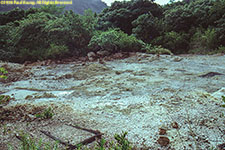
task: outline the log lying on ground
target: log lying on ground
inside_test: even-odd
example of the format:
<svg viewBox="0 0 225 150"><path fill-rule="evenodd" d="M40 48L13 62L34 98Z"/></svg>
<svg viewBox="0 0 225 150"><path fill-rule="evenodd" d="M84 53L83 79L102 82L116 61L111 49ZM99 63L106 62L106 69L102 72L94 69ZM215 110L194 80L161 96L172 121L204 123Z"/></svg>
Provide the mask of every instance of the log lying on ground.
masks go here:
<svg viewBox="0 0 225 150"><path fill-rule="evenodd" d="M60 143L68 147L68 148L66 149L71 150L75 149L79 147L79 145L86 145L93 142L97 139L101 139L101 137L103 134L99 132L100 133L96 134L93 136L84 140L81 142L75 145L73 145L67 142L65 142L56 137L52 135L48 132L40 130L40 132L41 132L52 139L59 142ZM84 127L83 129L85 129ZM89 130L88 128L87 130Z"/></svg>
<svg viewBox="0 0 225 150"><path fill-rule="evenodd" d="M67 142L65 142L58 138L54 136L49 132L48 131L38 130L42 133L52 139L59 142L61 144L69 148L66 149L68 150L72 150L77 148L81 145L86 145L93 142L97 139L101 139L102 135L103 135L100 131L96 130L88 129L73 125L66 125L69 126L74 127L74 128L89 132L95 134L95 135L82 141L75 145L71 144ZM23 141L23 137L19 136L20 135L15 135L17 139L20 139L18 140Z"/></svg>

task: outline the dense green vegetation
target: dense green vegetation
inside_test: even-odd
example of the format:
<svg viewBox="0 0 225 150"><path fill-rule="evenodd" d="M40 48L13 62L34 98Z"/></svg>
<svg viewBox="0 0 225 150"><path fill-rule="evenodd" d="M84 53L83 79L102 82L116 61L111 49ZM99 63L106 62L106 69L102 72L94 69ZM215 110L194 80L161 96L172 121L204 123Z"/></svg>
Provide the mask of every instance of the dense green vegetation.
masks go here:
<svg viewBox="0 0 225 150"><path fill-rule="evenodd" d="M50 6L46 6L39 8L32 8L27 10L15 9L8 12L0 13L0 60L16 62L34 61L48 59L59 59L74 56L79 56L86 55L89 51L107 50L112 53L116 52L133 51L152 52L157 53L157 49L169 50L175 54L189 53L210 54L219 52L224 54L225 50L225 0L184 0L180 2L171 2L165 6L161 6L155 3L151 0L133 0L129 1L114 2L111 7L105 8L98 16L89 10L83 15L76 14L71 11L63 11L63 7Z"/></svg>

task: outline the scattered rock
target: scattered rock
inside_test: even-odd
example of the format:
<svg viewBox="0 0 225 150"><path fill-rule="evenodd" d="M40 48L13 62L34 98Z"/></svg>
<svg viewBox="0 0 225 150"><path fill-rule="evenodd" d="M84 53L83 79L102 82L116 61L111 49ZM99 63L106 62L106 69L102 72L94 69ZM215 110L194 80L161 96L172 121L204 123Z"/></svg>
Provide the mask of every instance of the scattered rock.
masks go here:
<svg viewBox="0 0 225 150"><path fill-rule="evenodd" d="M159 135L165 135L166 133L166 129L162 128L159 128Z"/></svg>
<svg viewBox="0 0 225 150"><path fill-rule="evenodd" d="M157 141L159 145L160 143L161 146L165 146L169 145L170 141L169 138L162 136L161 135Z"/></svg>
<svg viewBox="0 0 225 150"><path fill-rule="evenodd" d="M32 64L32 62L30 61L25 61L24 63L24 67L25 66Z"/></svg>
<svg viewBox="0 0 225 150"><path fill-rule="evenodd" d="M32 73L30 72L30 68L26 66L20 64L12 63L0 63L0 67L6 68L4 69L9 73L5 74L7 77L7 79L4 79L0 78L0 84L1 82L4 83L15 82L23 79L27 79Z"/></svg>
<svg viewBox="0 0 225 150"><path fill-rule="evenodd" d="M43 98L57 98L57 96L53 95L55 94L45 92L42 94L38 94L28 95L24 98L27 100L33 100Z"/></svg>
<svg viewBox="0 0 225 150"><path fill-rule="evenodd" d="M180 57L176 57L172 60L175 62L179 62L183 60L184 59Z"/></svg>
<svg viewBox="0 0 225 150"><path fill-rule="evenodd" d="M221 144L217 146L219 150L225 150L225 143Z"/></svg>
<svg viewBox="0 0 225 150"><path fill-rule="evenodd" d="M98 63L103 64L105 64L104 60L101 58L99 58L98 61Z"/></svg>
<svg viewBox="0 0 225 150"><path fill-rule="evenodd" d="M171 124L173 128L178 129L179 127L178 123L176 122L174 122Z"/></svg>
<svg viewBox="0 0 225 150"><path fill-rule="evenodd" d="M115 71L116 76L117 75L119 75L123 72L119 71Z"/></svg>
<svg viewBox="0 0 225 150"><path fill-rule="evenodd" d="M121 53L115 53L112 57L115 59L119 59L123 57L123 54Z"/></svg>
<svg viewBox="0 0 225 150"><path fill-rule="evenodd" d="M28 95L24 98L27 100L29 100L33 99L33 96L32 95Z"/></svg>
<svg viewBox="0 0 225 150"><path fill-rule="evenodd" d="M97 54L98 56L103 57L110 55L110 52L108 51L101 51L103 50L97 52Z"/></svg>
<svg viewBox="0 0 225 150"><path fill-rule="evenodd" d="M96 57L96 54L93 52L89 52L87 55L89 61L94 61Z"/></svg>
<svg viewBox="0 0 225 150"><path fill-rule="evenodd" d="M83 61L87 61L88 58L86 57L79 57L79 60L83 62Z"/></svg>
<svg viewBox="0 0 225 150"><path fill-rule="evenodd" d="M199 77L206 78L212 77L218 75L225 75L217 72L210 72L205 74L199 76Z"/></svg>
<svg viewBox="0 0 225 150"><path fill-rule="evenodd" d="M64 76L66 79L70 79L73 78L73 75L71 74L67 74Z"/></svg>

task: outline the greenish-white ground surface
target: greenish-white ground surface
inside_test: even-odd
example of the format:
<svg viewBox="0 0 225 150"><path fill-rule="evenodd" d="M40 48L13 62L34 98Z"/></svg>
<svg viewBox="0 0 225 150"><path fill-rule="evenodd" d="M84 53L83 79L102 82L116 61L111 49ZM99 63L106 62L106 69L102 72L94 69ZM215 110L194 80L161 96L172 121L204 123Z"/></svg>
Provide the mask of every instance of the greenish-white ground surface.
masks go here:
<svg viewBox="0 0 225 150"><path fill-rule="evenodd" d="M38 130L40 129L48 131L64 140L72 143L76 143L88 137L88 133L82 133L65 125L65 123L75 124L84 127L101 131L107 139L118 133L124 131L128 131L128 139L140 148L144 147L147 149L173 149L178 150L209 149L225 142L225 108L221 107L223 103L221 96L225 95L225 56L212 55L210 56L193 55L175 56L163 55L159 57L154 55L137 53L137 55L121 60L108 61L104 64L100 64L96 62L87 62L84 66L77 62L66 64L54 64L47 66L26 66L8 63L8 67L15 68L26 68L21 74L27 71L28 77L15 82L5 83L0 83L0 91L6 95L11 95L16 99L9 103L6 107L24 104L34 106L52 105L56 114L52 120L44 121L31 121L28 126L26 121L4 122L5 126L17 130L25 130L31 133L35 136L45 138ZM168 137L170 141L169 145L163 147L159 145L157 141L159 137L159 128L164 128L167 132L164 136ZM1 132L1 142L5 144L12 139L17 140L11 134L3 136ZM207 77L200 77L210 72L216 72L224 75L218 75ZM172 126L176 121L178 128Z"/></svg>

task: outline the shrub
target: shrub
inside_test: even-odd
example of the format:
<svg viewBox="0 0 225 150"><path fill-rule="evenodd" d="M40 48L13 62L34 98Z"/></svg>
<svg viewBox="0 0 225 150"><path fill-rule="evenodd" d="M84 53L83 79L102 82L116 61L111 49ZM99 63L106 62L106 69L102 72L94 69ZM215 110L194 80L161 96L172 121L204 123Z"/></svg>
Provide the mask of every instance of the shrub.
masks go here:
<svg viewBox="0 0 225 150"><path fill-rule="evenodd" d="M164 48L161 46L152 46L154 47L149 47L146 51L146 53L153 54L164 54L173 55L173 53L169 50L165 48Z"/></svg>
<svg viewBox="0 0 225 150"><path fill-rule="evenodd" d="M219 46L216 51L218 53L225 53L225 46Z"/></svg>
<svg viewBox="0 0 225 150"><path fill-rule="evenodd" d="M189 45L188 44L187 35L183 33L179 33L173 31L165 33L165 35L160 36L153 40L152 43L154 45L161 45L161 46L166 48L167 49L171 50L172 53L176 54L187 53Z"/></svg>
<svg viewBox="0 0 225 150"><path fill-rule="evenodd" d="M47 56L44 58L48 59L46 58L54 58L52 59L59 58L63 58L63 56L67 54L68 50L67 46L63 45L57 45L53 43L52 45L51 43L49 48L48 48L45 56Z"/></svg>
<svg viewBox="0 0 225 150"><path fill-rule="evenodd" d="M122 32L122 31L115 29L110 29L110 30L103 32L99 32L94 35L91 39L88 46L90 50L94 51L105 50L106 50L112 53L118 52L141 51L141 49L145 47L146 44L142 41L137 39L133 36L130 36L125 33Z"/></svg>
<svg viewBox="0 0 225 150"><path fill-rule="evenodd" d="M46 119L51 119L54 115L54 113L51 107L50 107L46 109L41 113L37 114L36 115L37 118Z"/></svg>
<svg viewBox="0 0 225 150"><path fill-rule="evenodd" d="M191 41L190 45L191 49L190 52L195 53L199 53L203 54L211 52L216 48L218 44L217 41L217 35L215 29L207 28L209 29L205 30L200 28L198 28L195 33L191 39Z"/></svg>
<svg viewBox="0 0 225 150"><path fill-rule="evenodd" d="M225 96L222 96L222 101L225 103ZM225 108L225 104L221 104L223 105L220 106Z"/></svg>
<svg viewBox="0 0 225 150"><path fill-rule="evenodd" d="M4 104L8 104L12 98L8 95L0 95L0 105Z"/></svg>
<svg viewBox="0 0 225 150"><path fill-rule="evenodd" d="M0 67L0 78L7 79L7 75L5 75L9 72L4 69L6 68Z"/></svg>

